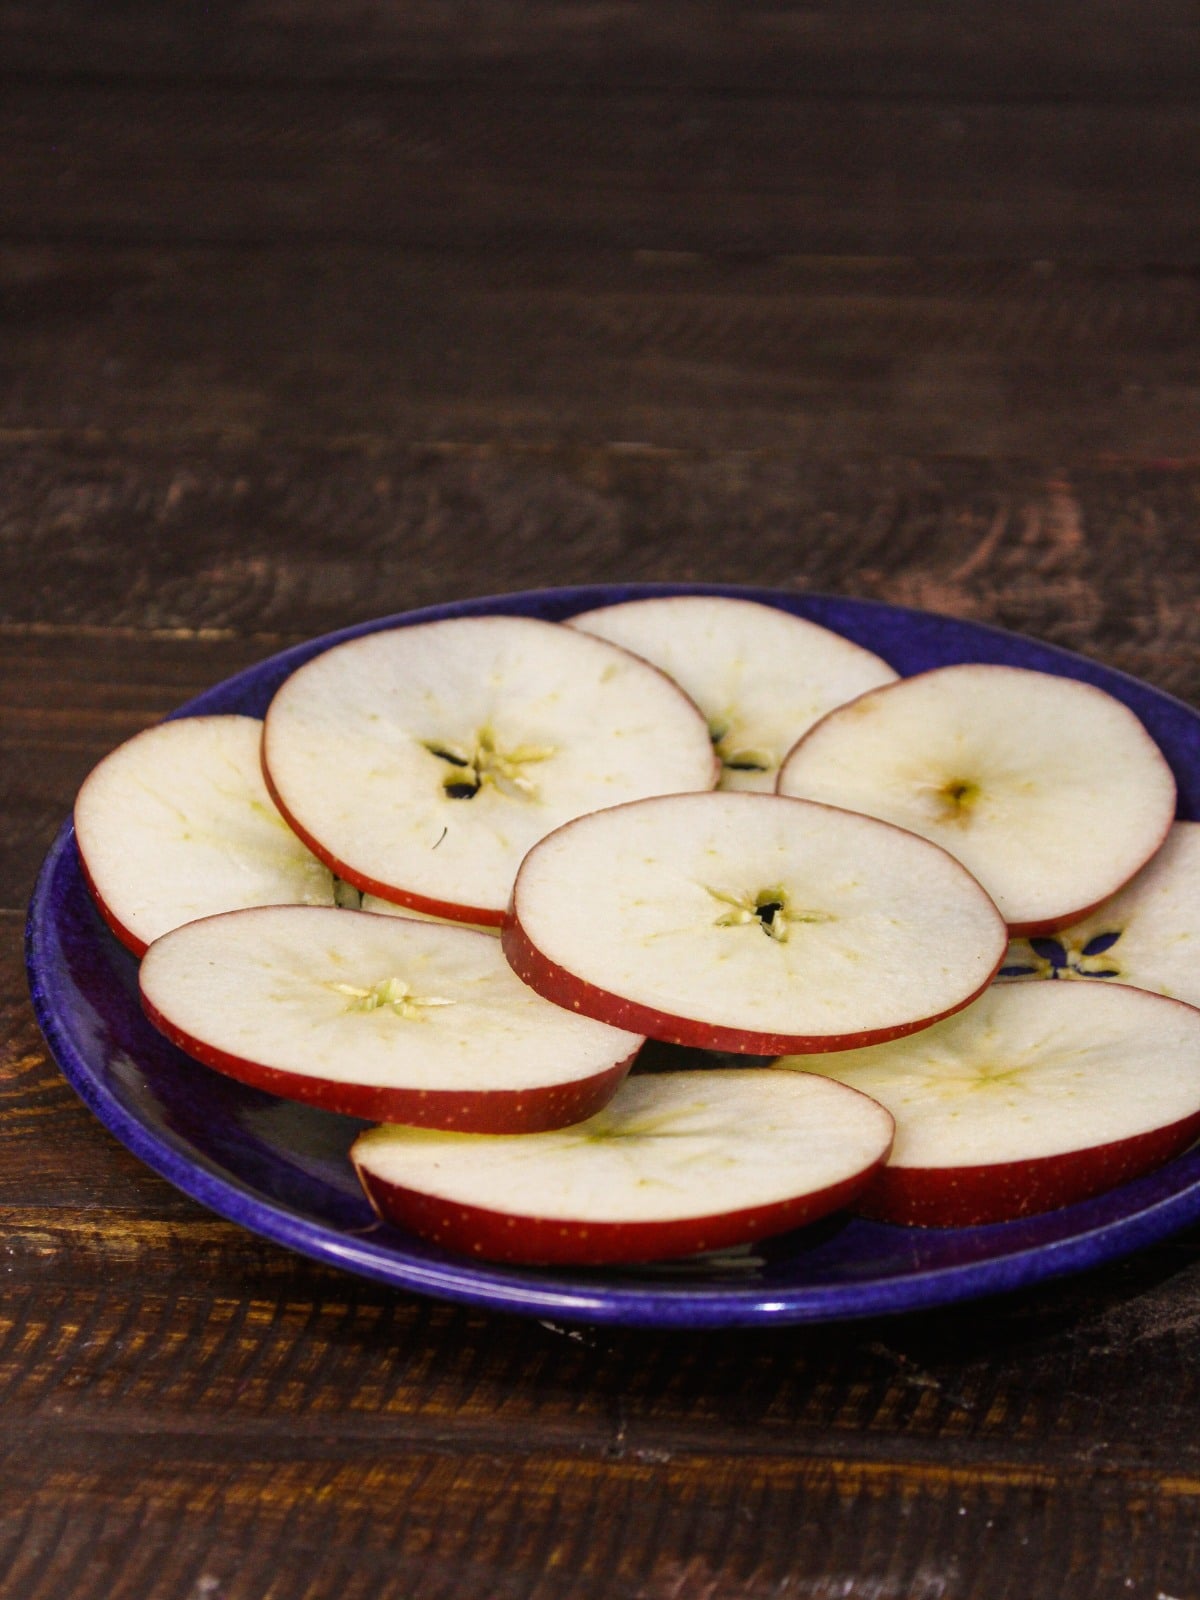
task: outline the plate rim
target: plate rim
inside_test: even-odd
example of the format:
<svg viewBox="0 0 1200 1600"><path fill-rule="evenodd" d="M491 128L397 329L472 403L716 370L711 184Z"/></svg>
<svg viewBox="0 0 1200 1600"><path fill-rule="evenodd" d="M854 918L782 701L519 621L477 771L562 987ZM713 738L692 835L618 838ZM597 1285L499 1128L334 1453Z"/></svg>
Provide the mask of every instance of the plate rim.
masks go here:
<svg viewBox="0 0 1200 1600"><path fill-rule="evenodd" d="M840 1321L923 1310L1012 1291L1110 1262L1146 1247L1200 1218L1200 1164L1190 1181L1124 1216L1082 1221L1107 1195L1069 1209L1080 1212L1081 1228L1064 1237L973 1260L863 1279L796 1286L677 1283L617 1284L535 1275L546 1269L516 1269L453 1256L437 1259L403 1253L404 1234L377 1224L354 1231L305 1216L187 1146L185 1140L140 1119L106 1085L63 1025L46 985L53 885L76 862L73 823L68 815L42 863L31 898L25 931L25 962L35 1016L61 1072L86 1107L138 1160L210 1211L274 1243L317 1261L395 1288L499 1312L604 1325L691 1329ZM567 616L590 605L626 599L698 594L749 599L802 614L836 607L984 635L1001 647L1047 658L1065 675L1106 686L1119 682L1130 697L1194 721L1200 737L1200 712L1177 697L1084 655L990 624L876 600L740 584L628 583L559 586L451 601L359 622L285 647L211 686L170 712L167 720L206 713L209 700L237 695L350 638L417 623L492 612L540 613L547 606ZM1187 1157L1109 1194L1127 1197Z"/></svg>

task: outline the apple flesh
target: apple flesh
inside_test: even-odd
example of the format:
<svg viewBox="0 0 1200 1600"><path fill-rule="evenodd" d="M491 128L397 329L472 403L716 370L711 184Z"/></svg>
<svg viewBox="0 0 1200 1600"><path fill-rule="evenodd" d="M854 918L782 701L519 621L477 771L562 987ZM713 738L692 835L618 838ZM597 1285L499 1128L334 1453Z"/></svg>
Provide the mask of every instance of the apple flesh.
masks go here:
<svg viewBox="0 0 1200 1600"><path fill-rule="evenodd" d="M433 1134L405 1127L379 1127L360 1136L350 1153L366 1192L381 1218L452 1250L495 1261L538 1264L647 1262L740 1245L808 1223L851 1203L877 1172L892 1142L892 1119L875 1102L818 1078L736 1068L640 1075L627 1079L605 1109L576 1127L530 1137L497 1139Z"/></svg>
<svg viewBox="0 0 1200 1600"><path fill-rule="evenodd" d="M500 925L521 857L545 833L583 811L648 794L711 787L718 775L706 724L693 704L664 674L614 645L553 623L518 617L487 616L445 620L368 635L332 648L300 668L279 690L267 713L262 753L268 784L293 828L332 869L366 893L455 920Z"/></svg>
<svg viewBox="0 0 1200 1600"><path fill-rule="evenodd" d="M875 815L940 844L965 864L994 898L1014 934L1042 934L1081 919L1125 884L1161 846L1174 815L1176 787L1168 764L1136 716L1112 696L1075 680L1004 666L969 664L938 669L868 693L824 718L787 756L780 773L778 791Z"/></svg>
<svg viewBox="0 0 1200 1600"><path fill-rule="evenodd" d="M965 1226L1002 1222L1075 1203L1140 1175L1185 1150L1200 1134L1200 1009L1121 984L1025 984L995 985L975 1006L915 1037L833 1057L803 1056L775 1063L807 1073L819 1072L875 1098L894 1115L897 1133L891 1160L859 1202L859 1209L876 1219L912 1225Z"/></svg>
<svg viewBox="0 0 1200 1600"><path fill-rule="evenodd" d="M653 798L577 818L534 847L521 866L501 942L518 976L557 1004L667 1042L753 1054L847 1048L917 1030L972 1000L992 979L1007 945L1003 921L981 887L946 852L886 823L811 803L758 794L712 793Z"/></svg>
<svg viewBox="0 0 1200 1600"><path fill-rule="evenodd" d="M630 650L662 669L692 698L704 714L722 767L719 788L773 791L781 759L814 723L837 706L898 676L883 659L828 629L771 606L735 598L701 595L656 597L603 607L569 618L569 625Z"/></svg>
<svg viewBox="0 0 1200 1600"><path fill-rule="evenodd" d="M1085 920L1032 943L1024 939L1012 942L999 978L1005 980L1047 978L1073 980L1113 980L1200 1005L1200 822L1182 821L1174 823L1162 848L1125 888Z"/></svg>
<svg viewBox="0 0 1200 1600"><path fill-rule="evenodd" d="M191 923L154 942L143 959L140 975L142 1002L149 1019L177 1046L208 1066L275 1094L359 1117L481 1132L528 1132L573 1123L594 1113L612 1096L642 1043L641 1037L563 1011L541 999L511 974L495 938L471 930L341 909L284 907L236 912Z"/></svg>
<svg viewBox="0 0 1200 1600"><path fill-rule="evenodd" d="M74 824L84 877L105 921L120 941L139 957L160 934L195 918L249 906L285 903L332 906L335 889L330 871L295 837L273 803L262 778L260 762L262 723L248 716L218 715L172 720L143 731L113 751L94 768L81 787L74 810Z"/></svg>

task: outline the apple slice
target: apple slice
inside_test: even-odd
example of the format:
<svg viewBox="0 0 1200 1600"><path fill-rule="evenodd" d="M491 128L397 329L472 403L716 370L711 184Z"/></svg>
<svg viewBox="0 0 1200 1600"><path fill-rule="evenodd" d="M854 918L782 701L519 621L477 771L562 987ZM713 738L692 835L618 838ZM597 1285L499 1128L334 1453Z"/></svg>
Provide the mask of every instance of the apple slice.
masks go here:
<svg viewBox="0 0 1200 1600"><path fill-rule="evenodd" d="M719 788L773 791L781 759L816 721L839 705L898 677L894 670L879 657L830 630L772 606L730 597L682 594L638 600L598 608L569 619L569 625L608 640L648 660L676 681L704 712L722 768Z"/></svg>
<svg viewBox="0 0 1200 1600"><path fill-rule="evenodd" d="M529 1132L576 1122L598 1110L612 1095L642 1042L640 1037L565 1012L541 999L513 976L495 939L465 928L336 909L283 907L237 912L189 924L155 942L144 957L140 977L143 1005L151 1021L179 1047L211 1067L267 1091L341 1113L477 1132Z"/></svg>
<svg viewBox="0 0 1200 1600"><path fill-rule="evenodd" d="M826 1075L878 1099L896 1118L896 1142L890 1162L860 1201L860 1210L880 1220L928 1226L970 1226L1009 1220L1073 1203L1134 1178L1178 1154L1200 1136L1200 1009L1124 985L1026 983L995 986L974 1006L916 1037L829 1057L802 1056L776 1064Z"/></svg>
<svg viewBox="0 0 1200 1600"><path fill-rule="evenodd" d="M1002 980L1040 978L1113 980L1200 1005L1200 822L1180 821L1173 825L1162 848L1125 888L1085 920L1044 938L1014 940L999 975Z"/></svg>
<svg viewBox="0 0 1200 1600"><path fill-rule="evenodd" d="M1042 934L1081 918L1117 891L1159 849L1173 818L1176 786L1168 764L1138 719L1120 701L1085 683L1027 670L986 664L968 664L937 669L868 693L824 718L788 755L780 772L779 792L863 811L936 841L962 861L991 894L1015 934Z"/></svg>
<svg viewBox="0 0 1200 1600"><path fill-rule="evenodd" d="M318 856L360 889L443 917L499 925L521 857L546 832L583 811L648 794L712 787L718 773L706 726L695 706L665 675L617 647L554 623L519 617L488 616L441 621L372 634L330 649L303 666L281 687L268 712L263 747L267 780L284 814Z"/></svg>
<svg viewBox="0 0 1200 1600"><path fill-rule="evenodd" d="M182 923L214 913L256 905L283 903L333 905L334 887L331 874L294 835L276 809L264 784L260 767L261 721L245 716L217 715L171 720L143 731L106 756L84 781L74 807L74 824L84 877L104 919L120 941L139 957L151 941Z"/></svg>
<svg viewBox="0 0 1200 1600"><path fill-rule="evenodd" d="M628 1078L605 1109L576 1127L530 1137L489 1139L429 1133L404 1127L380 1127L359 1136L350 1153L366 1192L381 1217L452 1250L503 1262L599 1264L663 1259L742 1244L799 1226L849 1204L873 1178L891 1145L892 1119L875 1103L818 1077L789 1076L766 1068L645 1074Z"/></svg>
<svg viewBox="0 0 1200 1600"><path fill-rule="evenodd" d="M844 1048L917 1030L969 1002L992 979L1007 944L1003 921L983 890L949 854L902 830L853 813L766 794L713 793L653 798L577 818L534 847L521 867L502 941L519 977L558 1004L668 1042L757 1054Z"/></svg>

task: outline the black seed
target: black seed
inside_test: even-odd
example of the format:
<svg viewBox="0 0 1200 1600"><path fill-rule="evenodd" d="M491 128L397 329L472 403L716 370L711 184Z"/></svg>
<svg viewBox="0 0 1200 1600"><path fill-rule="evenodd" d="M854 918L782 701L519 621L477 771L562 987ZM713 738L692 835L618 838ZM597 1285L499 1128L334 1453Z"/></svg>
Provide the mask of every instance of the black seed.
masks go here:
<svg viewBox="0 0 1200 1600"><path fill-rule="evenodd" d="M1031 975L1037 970L1035 968L1027 966L1014 965L1001 967L997 976L1006 977L1017 977Z"/></svg>
<svg viewBox="0 0 1200 1600"><path fill-rule="evenodd" d="M446 795L453 799L468 799L474 797L480 787L479 783L447 781L444 785Z"/></svg>
<svg viewBox="0 0 1200 1600"><path fill-rule="evenodd" d="M1092 938L1083 948L1083 956L1093 956L1103 953L1112 948L1121 936L1121 930L1103 933Z"/></svg>
<svg viewBox="0 0 1200 1600"><path fill-rule="evenodd" d="M732 760L723 762L723 766L728 770L739 771L768 771L767 764L751 760Z"/></svg>
<svg viewBox="0 0 1200 1600"><path fill-rule="evenodd" d="M464 768L469 765L468 759L436 745L430 744L425 747L437 757L446 761L455 767Z"/></svg>
<svg viewBox="0 0 1200 1600"><path fill-rule="evenodd" d="M782 901L772 900L756 906L756 914L764 924L771 924L776 914L783 909Z"/></svg>
<svg viewBox="0 0 1200 1600"><path fill-rule="evenodd" d="M1065 948L1060 941L1050 938L1031 938L1029 942L1031 947L1039 957L1049 962L1056 968L1066 965L1067 959Z"/></svg>
<svg viewBox="0 0 1200 1600"><path fill-rule="evenodd" d="M1118 969L1105 969L1107 970L1090 971L1081 975L1090 978L1108 978L1115 977L1120 975Z"/></svg>

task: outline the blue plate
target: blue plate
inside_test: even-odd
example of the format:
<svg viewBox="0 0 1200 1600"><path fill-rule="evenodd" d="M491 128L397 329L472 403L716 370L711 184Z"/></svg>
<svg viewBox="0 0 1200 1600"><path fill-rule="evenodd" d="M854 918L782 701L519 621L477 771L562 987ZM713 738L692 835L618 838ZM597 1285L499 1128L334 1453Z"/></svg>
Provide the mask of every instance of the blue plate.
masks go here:
<svg viewBox="0 0 1200 1600"><path fill-rule="evenodd" d="M396 1287L515 1313L625 1325L699 1327L806 1322L900 1312L1013 1289L1123 1256L1200 1218L1200 1148L1153 1174L1087 1203L1011 1224L959 1230L915 1230L843 1218L770 1242L753 1252L640 1269L554 1270L489 1266L457 1258L377 1222L359 1191L345 1154L361 1123L271 1097L198 1066L173 1048L144 1020L137 999L136 962L102 926L83 884L71 826L64 824L35 887L27 931L27 963L38 1021L66 1077L102 1123L146 1164L213 1211L284 1246ZM1033 668L1095 684L1131 706L1159 742L1178 776L1181 817L1200 816L1200 717L1191 708L1137 681L1067 652L975 624L871 603L744 588L606 586L537 592L443 606L366 624L290 649L213 688L176 714L238 712L261 716L278 686L296 667L330 645L371 631L446 617L495 612L559 619L600 603L663 593L725 593L765 602L832 628L884 656L903 674L970 659Z"/></svg>

